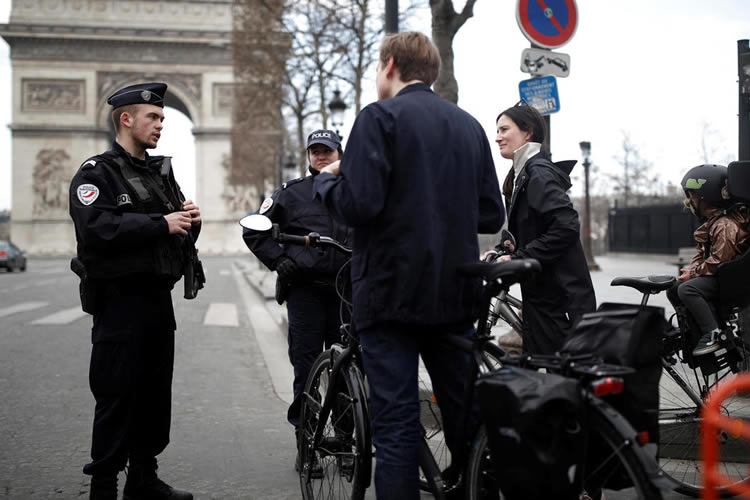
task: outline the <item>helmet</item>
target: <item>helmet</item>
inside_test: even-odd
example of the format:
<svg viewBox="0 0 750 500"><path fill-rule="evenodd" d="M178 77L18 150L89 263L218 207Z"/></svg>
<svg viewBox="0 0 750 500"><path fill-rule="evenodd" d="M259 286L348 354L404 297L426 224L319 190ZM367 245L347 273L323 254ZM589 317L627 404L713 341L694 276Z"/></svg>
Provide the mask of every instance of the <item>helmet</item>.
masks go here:
<svg viewBox="0 0 750 500"><path fill-rule="evenodd" d="M697 198L704 201L713 206L718 207L727 207L730 203L730 197L727 186L727 167L720 165L704 164L690 169L682 179L681 185L687 197L691 190Z"/></svg>

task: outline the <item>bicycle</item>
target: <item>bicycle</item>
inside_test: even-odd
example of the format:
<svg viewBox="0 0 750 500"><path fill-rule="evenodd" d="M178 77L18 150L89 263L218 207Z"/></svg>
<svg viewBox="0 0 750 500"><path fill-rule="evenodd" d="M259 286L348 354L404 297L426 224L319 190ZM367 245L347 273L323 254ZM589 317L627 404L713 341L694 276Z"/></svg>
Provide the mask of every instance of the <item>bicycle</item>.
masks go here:
<svg viewBox="0 0 750 500"><path fill-rule="evenodd" d="M342 343L334 345L319 356L312 368L303 392L300 432L300 481L303 498L342 498L361 499L371 480L371 439L370 414L358 337L351 330L349 325L342 328ZM490 337L480 331L470 340L448 335L438 340L470 354L473 360L470 380L475 380L479 373L488 373L497 366L497 361L504 353L496 346L489 343ZM424 430L419 452L420 466L427 489L438 499L445 499L447 495L461 487L463 474L445 474L438 464L426 438L428 429ZM312 233L306 236L275 234L273 238L280 242L303 244L311 246L333 246L342 251L350 251L333 240ZM497 278L513 275L519 277L535 270L533 263L519 261L496 272ZM467 384L462 422L465 436L472 427L471 410L473 384ZM317 477L313 472L315 463L319 464L323 472ZM454 464L454 469L463 470L462 464ZM487 301L493 296L485 292ZM466 452L471 442L466 440Z"/></svg>
<svg viewBox="0 0 750 500"><path fill-rule="evenodd" d="M539 358L515 357L500 354L494 361L494 366L523 363L530 367L536 363L545 363L536 368L554 369L568 376L576 376L581 382L581 389L591 421L589 425L602 464L609 464L581 474L582 493L597 491L618 471L625 471L628 484L632 484L639 498L656 499L661 498L660 489L671 488L673 484L660 471L655 459L639 443L637 433L621 414L595 395L605 389L602 380L633 371L622 366L604 365L590 355L569 359L577 362L575 369L561 362L557 367L548 360L534 361ZM464 435L471 444L464 464L454 464L443 476L446 481L459 470L464 472L453 489L463 488L468 499L502 498L499 483L492 465L492 456L486 426L475 424L467 427ZM501 318L507 321L519 319L512 309L497 308L497 299L513 283L520 280L511 274L501 275L504 266L522 264L524 260L513 260L509 262L496 264L481 263L466 267L464 271L483 278L486 282L482 303L482 314L477 323L477 336L488 337L494 319ZM598 388L588 389L587 383L598 383ZM507 296L499 301L509 307ZM477 380L479 373L472 373L473 380ZM435 492L432 488L424 486L423 490ZM584 358L592 361L585 367ZM466 401L473 401L473 395Z"/></svg>
<svg viewBox="0 0 750 500"><path fill-rule="evenodd" d="M486 388L498 378L504 379L505 372L515 366L529 371L546 370L540 377L558 375L575 381L582 405L581 417L572 426L575 441L582 444L576 463L578 489L575 494L577 498L600 498L604 488L627 489L639 499L662 499L661 490L671 488L672 483L659 469L653 453L622 414L601 397L621 393L625 383L623 377L635 372L633 368L604 363L594 354L573 355L556 354L541 356L518 356L506 357L503 362L505 366L484 380L484 397L492 393ZM503 484L494 475L498 465L493 468L491 438L486 426L482 426L479 437L472 452L477 456L470 459L476 467L470 472L468 498L498 498L502 498L502 493L496 492ZM528 446L522 440L519 446ZM507 430L500 435L509 435Z"/></svg>
<svg viewBox="0 0 750 500"><path fill-rule="evenodd" d="M314 363L304 389L302 398L299 452L300 456L299 475L303 498L342 498L361 499L371 480L371 441L370 412L358 338L350 325L342 325L342 340L320 355ZM466 273L489 280L483 291L482 301L484 314L479 324L486 327L477 329L471 341L446 334L440 341L471 355L472 361L464 400L461 430L464 444L463 455L467 456L476 432L476 422L472 419L473 383L480 373L487 373L498 367L498 360L506 354L490 341L487 319L489 302L498 292L504 282L507 286L538 270L538 262L519 260L511 263L479 268L468 266ZM445 499L447 495L464 486L466 461L454 463L451 470L459 471L454 474L445 471L439 466L426 438L429 429L425 428L419 451L421 468L426 489L438 499ZM242 226L261 231L272 230L272 236L277 242L318 247L329 246L345 253L351 253L350 249L330 238L311 233L305 236L282 234L265 216L251 215L241 221ZM347 303L343 292L339 290L343 305ZM341 287L337 278L337 290Z"/></svg>
<svg viewBox="0 0 750 500"><path fill-rule="evenodd" d="M703 477L699 445L700 413L707 395L721 380L747 368L750 351L744 337L743 325L738 320L738 313L744 299L740 296L733 300L724 296L724 305L718 308L720 323L724 326L720 350L715 353L694 358L690 354L697 336L690 333L697 331L689 317L677 313L671 318L665 331L660 332L663 348L661 356L663 375L660 382L659 427L659 463L663 471L677 482L676 491L698 498L702 491ZM750 451L745 441L723 432L716 436L720 444L719 462L722 473L742 484L750 481L748 466ZM661 293L675 285L676 277L667 275L654 275L643 277L618 277L611 282L612 286L628 286L642 293L641 305L646 307L650 295ZM750 399L736 396L726 399L722 408L727 416L746 419L750 418ZM750 262L750 250L738 259L721 265L717 277L721 281L723 275L745 276L747 266ZM676 316L677 326L671 324ZM728 495L724 488L720 493Z"/></svg>

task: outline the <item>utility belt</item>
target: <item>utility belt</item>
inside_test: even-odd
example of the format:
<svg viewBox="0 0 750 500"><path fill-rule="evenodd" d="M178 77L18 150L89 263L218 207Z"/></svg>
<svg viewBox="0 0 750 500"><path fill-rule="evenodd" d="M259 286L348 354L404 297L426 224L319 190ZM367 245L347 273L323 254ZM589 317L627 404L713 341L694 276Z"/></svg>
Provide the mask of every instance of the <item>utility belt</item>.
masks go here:
<svg viewBox="0 0 750 500"><path fill-rule="evenodd" d="M71 260L70 268L80 278L79 289L79 295L83 311L92 315L99 311L105 300L120 297L152 295L163 293L169 293L173 289L174 280L167 276L158 276L148 273L136 273L123 276L104 279L92 278L81 260L76 257Z"/></svg>

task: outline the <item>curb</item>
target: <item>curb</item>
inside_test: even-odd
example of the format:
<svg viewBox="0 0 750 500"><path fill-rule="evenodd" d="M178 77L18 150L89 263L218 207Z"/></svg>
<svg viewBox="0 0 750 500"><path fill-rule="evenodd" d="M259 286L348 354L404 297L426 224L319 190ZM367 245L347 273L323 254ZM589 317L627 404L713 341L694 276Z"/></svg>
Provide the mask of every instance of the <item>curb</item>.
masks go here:
<svg viewBox="0 0 750 500"><path fill-rule="evenodd" d="M255 257L251 255L245 258L234 260L248 284L263 298L264 304L269 314L278 325L284 334L288 330L287 311L286 306L277 304L275 300L275 292L276 274L268 269Z"/></svg>

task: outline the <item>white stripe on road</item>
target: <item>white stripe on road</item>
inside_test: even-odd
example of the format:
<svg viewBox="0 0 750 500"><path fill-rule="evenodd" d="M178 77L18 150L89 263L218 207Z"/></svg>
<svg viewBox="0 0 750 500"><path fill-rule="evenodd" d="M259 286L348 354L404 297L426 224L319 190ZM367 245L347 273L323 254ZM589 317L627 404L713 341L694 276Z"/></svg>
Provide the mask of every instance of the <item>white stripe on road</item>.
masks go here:
<svg viewBox="0 0 750 500"><path fill-rule="evenodd" d="M34 325L60 325L69 324L89 314L83 312L80 306L77 306L72 308L59 311L53 314L41 318L31 322Z"/></svg>
<svg viewBox="0 0 750 500"><path fill-rule="evenodd" d="M204 325L225 326L235 327L239 325L237 306L231 303L211 303L205 315L203 323Z"/></svg>
<svg viewBox="0 0 750 500"><path fill-rule="evenodd" d="M21 312L29 311L43 307L47 305L47 302L25 302L11 306L0 309L0 317L2 317Z"/></svg>

